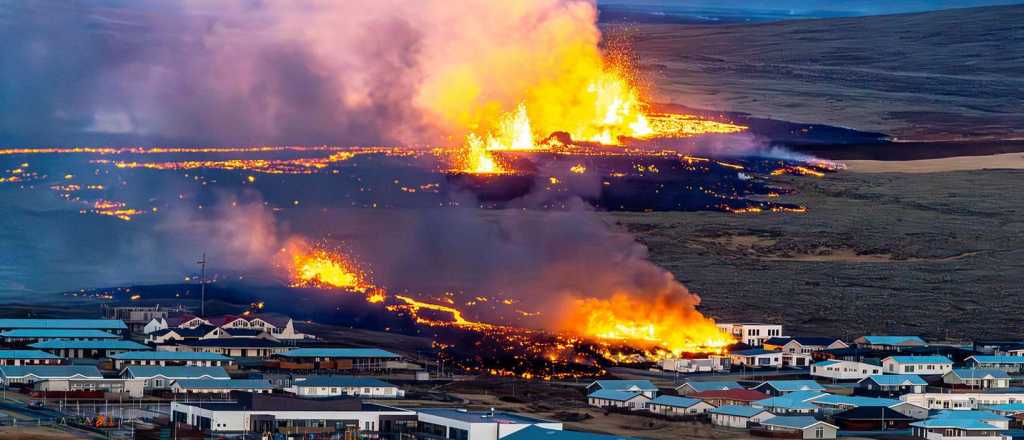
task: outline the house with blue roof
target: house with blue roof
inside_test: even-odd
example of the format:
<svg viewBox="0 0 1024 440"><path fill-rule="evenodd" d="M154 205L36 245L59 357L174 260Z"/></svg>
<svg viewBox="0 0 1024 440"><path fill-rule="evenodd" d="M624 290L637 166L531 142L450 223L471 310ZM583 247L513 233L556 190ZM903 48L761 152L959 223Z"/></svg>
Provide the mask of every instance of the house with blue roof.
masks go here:
<svg viewBox="0 0 1024 440"><path fill-rule="evenodd" d="M943 375L952 370L953 365L953 361L944 356L938 355L926 355L922 356L891 356L887 357L882 360L882 367L885 374L915 374L924 376L927 375Z"/></svg>
<svg viewBox="0 0 1024 440"><path fill-rule="evenodd" d="M976 355L967 358L965 361L968 367L974 368L993 369L999 369L1011 373L1024 373L1024 356L1010 355Z"/></svg>
<svg viewBox="0 0 1024 440"><path fill-rule="evenodd" d="M271 393L274 388L270 381L265 379L177 379L171 386L171 391L176 394L228 394L232 392Z"/></svg>
<svg viewBox="0 0 1024 440"><path fill-rule="evenodd" d="M973 440L1010 440L1009 436L1004 435L1005 428L998 427L984 421L970 418L938 417L911 423L912 435L918 438L929 440L950 440L954 439Z"/></svg>
<svg viewBox="0 0 1024 440"><path fill-rule="evenodd" d="M17 349L13 350L0 350L0 366L40 365L58 365L64 362L65 358L40 350Z"/></svg>
<svg viewBox="0 0 1024 440"><path fill-rule="evenodd" d="M811 402L816 398L825 395L824 393L815 391L797 391L780 396L775 396L752 402L751 406L765 409L776 415L807 415L814 414L818 411L818 407Z"/></svg>
<svg viewBox="0 0 1024 440"><path fill-rule="evenodd" d="M652 399L641 392L600 389L587 395L588 405L601 408L623 408L636 411L646 409L646 404Z"/></svg>
<svg viewBox="0 0 1024 440"><path fill-rule="evenodd" d="M927 381L915 374L886 374L884 375L873 375L859 381L856 385L854 389L855 394L862 395L880 397L895 397L909 393L924 393L928 385Z"/></svg>
<svg viewBox="0 0 1024 440"><path fill-rule="evenodd" d="M861 396L852 396L828 394L824 394L809 401L819 408L819 413L825 415L832 415L852 409L863 407L881 407L890 408L896 411L907 409L905 402L895 399L891 399ZM915 417L905 413L905 415L916 419L925 418L928 412L922 408L917 408L915 412Z"/></svg>
<svg viewBox="0 0 1024 440"><path fill-rule="evenodd" d="M659 391L658 387L648 380L597 380L588 385L585 390L589 393L599 390L622 391L634 392L642 394L651 399L655 397Z"/></svg>
<svg viewBox="0 0 1024 440"><path fill-rule="evenodd" d="M783 353L779 351L766 350L761 348L755 348L753 349L739 350L728 353L732 365L752 367L777 368L782 366L782 359Z"/></svg>
<svg viewBox="0 0 1024 440"><path fill-rule="evenodd" d="M1009 425L1009 418L1005 416L997 414L988 410L941 410L933 418L944 418L967 419L982 421L1003 429L1008 429Z"/></svg>
<svg viewBox="0 0 1024 440"><path fill-rule="evenodd" d="M863 336L854 340L857 347L874 350L893 351L898 352L906 348L921 347L925 347L929 345L920 336L888 336L872 335L870 336Z"/></svg>
<svg viewBox="0 0 1024 440"><path fill-rule="evenodd" d="M1007 372L1000 369L988 368L954 368L943 376L943 383L952 388L964 388L981 390L984 389L1004 389L1010 387L1010 376Z"/></svg>
<svg viewBox="0 0 1024 440"><path fill-rule="evenodd" d="M752 428L752 432L771 437L783 437L809 439L834 439L837 437L838 427L829 423L821 421L809 416L779 416L762 421L759 427Z"/></svg>
<svg viewBox="0 0 1024 440"><path fill-rule="evenodd" d="M44 380L57 379L103 379L102 375L96 366L88 365L29 365L25 366L0 366L0 378L5 386L13 384L30 384Z"/></svg>
<svg viewBox="0 0 1024 440"><path fill-rule="evenodd" d="M109 358L110 356L129 351L140 351L151 350L150 347L133 341L117 339L83 340L52 339L46 341L29 344L30 348L46 351L55 355L76 359L86 358L93 359Z"/></svg>
<svg viewBox="0 0 1024 440"><path fill-rule="evenodd" d="M125 367L133 365L146 366L218 366L227 367L233 364L233 359L218 353L206 352L176 351L156 350L154 351L134 351L115 354L110 357L114 364L114 368L119 370Z"/></svg>
<svg viewBox="0 0 1024 440"><path fill-rule="evenodd" d="M882 374L882 367L878 365L874 365L862 362L858 362L845 360L825 360L811 365L811 376L818 377L833 381L854 381L863 379L869 376Z"/></svg>
<svg viewBox="0 0 1024 440"><path fill-rule="evenodd" d="M639 440L638 438L613 435L588 433L576 431L563 430L544 428L536 425L532 425L518 430L503 437L502 440Z"/></svg>
<svg viewBox="0 0 1024 440"><path fill-rule="evenodd" d="M747 429L751 424L758 424L767 419L776 416L763 408L757 408L745 405L724 405L709 411L712 425L718 426Z"/></svg>
<svg viewBox="0 0 1024 440"><path fill-rule="evenodd" d="M39 329L18 329L0 332L0 340L11 346L22 346L37 342L47 341L52 339L83 340L120 339L122 336L107 331L95 329L64 329L56 328L52 329L44 328Z"/></svg>
<svg viewBox="0 0 1024 440"><path fill-rule="evenodd" d="M655 398L647 402L647 410L652 413L667 416L678 416L704 414L716 407L700 399L679 396L663 395Z"/></svg>
<svg viewBox="0 0 1024 440"><path fill-rule="evenodd" d="M125 378L145 380L145 389L168 389L178 380L187 379L226 380L231 378L223 367L164 366L128 366L120 375Z"/></svg>
<svg viewBox="0 0 1024 440"><path fill-rule="evenodd" d="M762 383L751 389L765 393L771 396L778 396L797 391L810 391L823 392L825 388L813 380L773 380Z"/></svg>
<svg viewBox="0 0 1024 440"><path fill-rule="evenodd" d="M121 335L124 335L128 329L127 325L121 320L105 319L0 319L0 332L4 332L22 329L55 329L78 330L102 330Z"/></svg>
<svg viewBox="0 0 1024 440"><path fill-rule="evenodd" d="M678 394L686 396L701 392L713 390L721 390L744 389L738 382L734 381L688 381L675 388L675 389Z"/></svg>
<svg viewBox="0 0 1024 440"><path fill-rule="evenodd" d="M1019 414L1024 414L1024 402L1016 402L1014 403L1008 403L988 406L987 410L1000 415L1010 417Z"/></svg>
<svg viewBox="0 0 1024 440"><path fill-rule="evenodd" d="M281 353L275 354L274 357L280 360L280 367L284 369L299 370L338 370L379 371L389 369L393 362L401 361L400 355L378 348L298 348Z"/></svg>
<svg viewBox="0 0 1024 440"><path fill-rule="evenodd" d="M397 398L404 397L404 391L395 385L372 377L342 376L311 376L297 379L290 386L284 389L298 396L311 397L356 396L366 398Z"/></svg>

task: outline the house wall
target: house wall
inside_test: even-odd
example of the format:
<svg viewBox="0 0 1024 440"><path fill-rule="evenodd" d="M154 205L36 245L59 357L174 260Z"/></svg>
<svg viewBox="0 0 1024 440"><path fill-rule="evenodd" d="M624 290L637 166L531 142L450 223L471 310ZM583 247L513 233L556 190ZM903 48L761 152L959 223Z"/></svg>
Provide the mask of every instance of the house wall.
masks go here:
<svg viewBox="0 0 1024 440"><path fill-rule="evenodd" d="M947 373L952 370L952 363L939 364L931 363L901 363L889 360L882 360L883 368L886 373L895 374L938 375Z"/></svg>
<svg viewBox="0 0 1024 440"><path fill-rule="evenodd" d="M839 380L859 380L874 375L878 375L882 373L882 367L859 362L839 361L839 363L822 367L818 366L812 365L811 370L811 375Z"/></svg>
<svg viewBox="0 0 1024 440"><path fill-rule="evenodd" d="M388 398L396 398L404 396L404 392L396 387L315 387L295 385L289 388L289 391L300 396L314 396L321 397L346 395L353 396L369 397Z"/></svg>
<svg viewBox="0 0 1024 440"><path fill-rule="evenodd" d="M688 408L683 408L671 406L648 403L648 411L652 413L664 415L670 415L674 416L679 415L689 415L706 413L715 408L715 407L705 402L699 402Z"/></svg>
<svg viewBox="0 0 1024 440"><path fill-rule="evenodd" d="M994 405L1024 402L1024 393L912 393L899 397L905 402L929 409L974 409Z"/></svg>
<svg viewBox="0 0 1024 440"><path fill-rule="evenodd" d="M184 413L188 419L187 423L194 426L198 426L198 417L208 417L211 421L211 432L238 432L249 429L248 424L253 415L272 415L278 420L358 420L360 428L368 426L373 430L379 429L379 420L381 415L408 415L408 412L365 412L343 411L212 411L201 408L189 406L174 401L171 406L172 414L176 411Z"/></svg>
<svg viewBox="0 0 1024 440"><path fill-rule="evenodd" d="M752 422L759 423L770 418L774 415L764 412L750 418L739 416L719 414L711 414L712 425L746 429L747 427L747 423Z"/></svg>
<svg viewBox="0 0 1024 440"><path fill-rule="evenodd" d="M802 431L802 438L807 439L835 439L837 436L837 428L822 424L820 425L811 427ZM818 429L821 428L821 437L818 436Z"/></svg>

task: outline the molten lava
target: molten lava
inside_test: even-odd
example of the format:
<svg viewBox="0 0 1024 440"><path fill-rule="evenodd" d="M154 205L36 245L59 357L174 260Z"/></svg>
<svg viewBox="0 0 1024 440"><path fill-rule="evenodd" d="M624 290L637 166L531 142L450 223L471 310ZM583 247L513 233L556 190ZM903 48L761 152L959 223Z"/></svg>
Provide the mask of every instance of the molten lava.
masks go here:
<svg viewBox="0 0 1024 440"><path fill-rule="evenodd" d="M290 271L292 287L336 287L366 294L373 287L366 279L366 275L353 264L343 254L336 252L331 252L324 248L310 249L304 244L293 244L291 250L284 250L290 253L291 263ZM374 291L373 296L379 293Z"/></svg>

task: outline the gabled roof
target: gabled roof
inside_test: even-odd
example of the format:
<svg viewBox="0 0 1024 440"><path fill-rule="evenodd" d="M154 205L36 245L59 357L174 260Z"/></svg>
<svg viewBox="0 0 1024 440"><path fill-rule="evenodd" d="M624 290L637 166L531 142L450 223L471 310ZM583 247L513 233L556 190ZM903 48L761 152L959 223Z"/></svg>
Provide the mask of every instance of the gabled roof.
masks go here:
<svg viewBox="0 0 1024 440"><path fill-rule="evenodd" d="M946 418L969 419L987 421L1004 421L1008 419L1007 417L993 413L994 412L983 410L941 410L936 416L936 418Z"/></svg>
<svg viewBox="0 0 1024 440"><path fill-rule="evenodd" d="M763 386L767 386L772 388L781 392L804 391L821 391L825 388L813 380L776 380L774 381L767 381L755 387L756 388L760 388Z"/></svg>
<svg viewBox="0 0 1024 440"><path fill-rule="evenodd" d="M724 405L709 411L714 414L719 414L744 417L752 417L756 415L768 411L762 408L756 408L744 405Z"/></svg>
<svg viewBox="0 0 1024 440"><path fill-rule="evenodd" d="M821 367L825 367L833 365L840 364L841 362L842 361L832 360L827 360L825 361L821 361L813 364L813 366Z"/></svg>
<svg viewBox="0 0 1024 440"><path fill-rule="evenodd" d="M40 378L69 378L77 376L82 378L95 379L103 379L102 375L96 366L86 365L28 365L26 366L0 366L0 376L7 378L17 378L33 376Z"/></svg>
<svg viewBox="0 0 1024 440"><path fill-rule="evenodd" d="M178 327L182 324L197 318L199 317L188 313L184 314L173 316L166 318L166 322L168 326L174 328Z"/></svg>
<svg viewBox="0 0 1024 440"><path fill-rule="evenodd" d="M760 348L754 348L752 349L740 350L729 353L733 355L746 356L758 356L762 355L779 354L783 352L778 351L773 351L767 350Z"/></svg>
<svg viewBox="0 0 1024 440"><path fill-rule="evenodd" d="M301 357L305 358L310 357L341 358L399 358L399 355L377 348L298 348L278 355L285 357Z"/></svg>
<svg viewBox="0 0 1024 440"><path fill-rule="evenodd" d="M169 379L200 379L204 378L217 379L229 379L230 377L223 367L206 367L184 366L130 366L126 368L124 373L134 378L142 378L163 377Z"/></svg>
<svg viewBox="0 0 1024 440"><path fill-rule="evenodd" d="M122 330L127 329L127 325L121 320L94 319L0 319L0 329L91 329L114 330Z"/></svg>
<svg viewBox="0 0 1024 440"><path fill-rule="evenodd" d="M184 338L198 338L206 335L218 328L204 323L194 327L171 327L150 333L150 335L157 336L162 336L171 332L172 332Z"/></svg>
<svg viewBox="0 0 1024 440"><path fill-rule="evenodd" d="M596 384L600 389L622 391L632 390L641 391L658 391L658 387L648 380L598 380L588 385L588 389Z"/></svg>
<svg viewBox="0 0 1024 440"><path fill-rule="evenodd" d="M214 361L230 361L231 358L218 353L204 352L183 352L158 350L156 351L136 351L120 353L110 356L111 359L120 360L172 360L187 361L191 360Z"/></svg>
<svg viewBox="0 0 1024 440"><path fill-rule="evenodd" d="M837 338L819 337L793 337L792 340L797 341L800 345L809 346L827 346L841 340Z"/></svg>
<svg viewBox="0 0 1024 440"><path fill-rule="evenodd" d="M1002 370L996 369L987 369L955 368L950 373L962 379L968 380L973 379L983 379L987 378L1000 379L1009 379L1010 377L1008 373Z"/></svg>
<svg viewBox="0 0 1024 440"><path fill-rule="evenodd" d="M237 348L273 348L288 347L288 345L275 340L256 338L242 337L244 338L212 338L180 341L176 344L192 347L214 347Z"/></svg>
<svg viewBox="0 0 1024 440"><path fill-rule="evenodd" d="M695 393L691 396L705 400L710 399L717 399L741 401L751 402L769 397L767 394L754 390L740 389L734 389L732 390L712 390Z"/></svg>
<svg viewBox="0 0 1024 440"><path fill-rule="evenodd" d="M337 387L341 388L348 387L379 387L384 388L395 387L395 385L380 380L375 378L367 377L343 376L312 376L302 380L296 380L293 385L300 387Z"/></svg>
<svg viewBox="0 0 1024 440"><path fill-rule="evenodd" d="M953 428L965 430L1001 430L995 426L976 419L964 418L938 417L912 423L909 426L924 428Z"/></svg>
<svg viewBox="0 0 1024 440"><path fill-rule="evenodd" d="M120 336L102 330L94 329L71 329L49 328L33 328L29 329L16 329L7 331L0 333L0 337L11 338L84 338L107 339L118 339Z"/></svg>
<svg viewBox="0 0 1024 440"><path fill-rule="evenodd" d="M688 386L696 392L715 390L742 389L744 388L737 382L733 381L688 381L676 388L677 390L685 386Z"/></svg>
<svg viewBox="0 0 1024 440"><path fill-rule="evenodd" d="M966 359L969 360L973 360L978 363L987 364L985 363L998 364L1024 364L1024 356L998 355L975 355Z"/></svg>
<svg viewBox="0 0 1024 440"><path fill-rule="evenodd" d="M929 356L890 356L882 360L891 360L898 363L909 364L953 364L952 360L944 356L938 355L933 355Z"/></svg>
<svg viewBox="0 0 1024 440"><path fill-rule="evenodd" d="M815 404L826 405L861 407L889 407L903 403L899 400L858 396L850 396L826 394L812 400Z"/></svg>
<svg viewBox="0 0 1024 440"><path fill-rule="evenodd" d="M222 328L222 330L228 334L233 337L254 337L263 334L268 332L260 328Z"/></svg>
<svg viewBox="0 0 1024 440"><path fill-rule="evenodd" d="M0 350L0 359L49 359L54 360L63 358L41 350Z"/></svg>
<svg viewBox="0 0 1024 440"><path fill-rule="evenodd" d="M777 416L761 422L762 425L770 426L774 426L795 429L805 429L820 424L824 424L832 427L838 429L836 426L816 419L814 417L806 416Z"/></svg>
<svg viewBox="0 0 1024 440"><path fill-rule="evenodd" d="M790 398L786 396L781 396L777 397L772 397L752 402L751 406L759 406L765 408L775 408L789 410L817 410L818 408L812 404L798 399Z"/></svg>
<svg viewBox="0 0 1024 440"><path fill-rule="evenodd" d="M273 389L273 385L267 379L181 379L174 382L176 385L185 389L222 389L243 390L256 389L260 390L269 389Z"/></svg>
<svg viewBox="0 0 1024 440"><path fill-rule="evenodd" d="M130 340L73 340L53 339L35 343L29 345L29 347L39 349L93 349L116 350L150 350L150 347Z"/></svg>
<svg viewBox="0 0 1024 440"><path fill-rule="evenodd" d="M914 374L895 374L891 375L873 375L861 380L860 382L871 380L879 385L890 386L908 386L913 385L922 386L926 386L927 382L919 376Z"/></svg>
<svg viewBox="0 0 1024 440"><path fill-rule="evenodd" d="M1015 403L1010 403L1006 404L994 405L987 408L994 411L1015 412L1024 412L1024 403L1020 402Z"/></svg>
<svg viewBox="0 0 1024 440"><path fill-rule="evenodd" d="M884 406L858 406L834 415L835 419L856 420L883 420L894 421L899 420L906 421L917 420L914 418Z"/></svg>
<svg viewBox="0 0 1024 440"><path fill-rule="evenodd" d="M679 408L688 408L704 401L698 399L679 396L663 395L655 398L647 402L650 404L667 406Z"/></svg>
<svg viewBox="0 0 1024 440"><path fill-rule="evenodd" d="M588 398L596 398L615 401L627 401L642 395L641 393L635 392L600 389L588 395Z"/></svg>
<svg viewBox="0 0 1024 440"><path fill-rule="evenodd" d="M926 342L918 336L884 336L873 335L861 337L869 344L874 345L900 345L909 343L915 345L926 345Z"/></svg>
<svg viewBox="0 0 1024 440"><path fill-rule="evenodd" d="M774 345L781 346L787 343L793 339L790 337L770 337L763 342L763 345Z"/></svg>
<svg viewBox="0 0 1024 440"><path fill-rule="evenodd" d="M597 434L574 431L546 429L536 425L532 425L519 430L502 438L504 440L636 440L636 438L602 434Z"/></svg>

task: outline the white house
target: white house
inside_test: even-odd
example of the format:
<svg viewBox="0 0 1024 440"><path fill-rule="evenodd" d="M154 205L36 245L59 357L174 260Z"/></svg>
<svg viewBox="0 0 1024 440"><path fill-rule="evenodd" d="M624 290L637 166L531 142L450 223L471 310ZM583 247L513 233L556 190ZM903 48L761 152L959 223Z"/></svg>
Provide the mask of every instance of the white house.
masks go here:
<svg viewBox="0 0 1024 440"><path fill-rule="evenodd" d="M189 314L181 314L179 315L164 317L158 317L154 318L144 326L143 330L146 335L154 332L170 328L191 329L204 325L212 327L212 323L204 318Z"/></svg>
<svg viewBox="0 0 1024 440"><path fill-rule="evenodd" d="M175 381L185 379L213 379L224 380L231 379L223 367L202 367L180 366L169 367L149 366L129 366L121 373L122 377L133 379L144 379L146 389L169 389Z"/></svg>
<svg viewBox="0 0 1024 440"><path fill-rule="evenodd" d="M900 396L901 400L929 409L958 409L963 410L985 408L996 405L1019 403L1024 403L1024 393L1001 393L979 392L972 392L968 393L911 393Z"/></svg>
<svg viewBox="0 0 1024 440"><path fill-rule="evenodd" d="M164 351L159 350L155 351L138 351L121 353L110 356L116 370L132 365L147 366L220 366L227 367L233 363L232 358L216 353Z"/></svg>
<svg viewBox="0 0 1024 440"><path fill-rule="evenodd" d="M563 429L562 423L549 421L507 412L483 411L471 411L463 409L441 408L419 408L417 412L417 430L429 434L429 438L477 440L497 440L531 427L536 427L559 431ZM551 437L545 433L544 437Z"/></svg>
<svg viewBox="0 0 1024 440"><path fill-rule="evenodd" d="M35 365L57 365L63 363L64 358L41 350L0 350L0 365L6 366Z"/></svg>
<svg viewBox="0 0 1024 440"><path fill-rule="evenodd" d="M928 383L918 375L908 374L887 374L883 375L876 375L870 376L858 382L856 388L865 391L860 394L875 395L896 396L909 393L923 393L927 387Z"/></svg>
<svg viewBox="0 0 1024 440"><path fill-rule="evenodd" d="M775 337L765 341L764 344L766 349L778 350L787 353L794 353L811 354L818 351L834 349L848 348L850 346L838 338L816 337Z"/></svg>
<svg viewBox="0 0 1024 440"><path fill-rule="evenodd" d="M270 393L274 388L270 381L263 379L178 379L171 386L172 393L181 394L227 394L233 392Z"/></svg>
<svg viewBox="0 0 1024 440"><path fill-rule="evenodd" d="M738 382L734 381L688 381L675 388L676 392L680 395L687 396L705 391L720 390L726 390L745 389Z"/></svg>
<svg viewBox="0 0 1024 440"><path fill-rule="evenodd" d="M1010 383L1010 377L1008 373L999 369L986 369L964 368L962 369L954 369L943 376L943 382L955 388L989 389L992 388L1008 388Z"/></svg>
<svg viewBox="0 0 1024 440"><path fill-rule="evenodd" d="M761 422L761 431L766 432L772 437L783 437L807 439L835 439L838 431L838 427L829 423L817 420L813 417L807 416L782 416L771 418Z"/></svg>
<svg viewBox="0 0 1024 440"><path fill-rule="evenodd" d="M762 392L772 396L777 396L795 392L805 391L824 392L824 387L813 380L774 380L764 382L751 389Z"/></svg>
<svg viewBox="0 0 1024 440"><path fill-rule="evenodd" d="M758 348L758 349L739 350L729 353L731 365L741 365L751 367L756 367L777 368L782 366L782 352L776 351L770 351Z"/></svg>
<svg viewBox="0 0 1024 440"><path fill-rule="evenodd" d="M923 339L918 336L886 336L870 335L857 338L854 342L858 347L879 350L890 350L899 351L906 348L919 347L925 347L928 345Z"/></svg>
<svg viewBox="0 0 1024 440"><path fill-rule="evenodd" d="M588 385L586 389L588 393L592 393L598 390L611 391L619 391L639 393L650 399L654 398L658 392L658 387L648 380L597 380Z"/></svg>
<svg viewBox="0 0 1024 440"><path fill-rule="evenodd" d="M972 440L1011 440L1010 436L1002 433L1005 429L1000 421L990 420L986 417L976 417L965 415L944 413L929 419L910 424L913 436L919 438L927 440L951 440L955 439Z"/></svg>
<svg viewBox="0 0 1024 440"><path fill-rule="evenodd" d="M646 408L646 404L652 399L646 395L638 392L627 391L597 390L587 396L589 405L601 408L609 407L622 408L633 410L642 410Z"/></svg>
<svg viewBox="0 0 1024 440"><path fill-rule="evenodd" d="M647 410L652 413L669 416L677 416L703 414L715 408L714 406L699 399L677 396L662 395L647 402Z"/></svg>
<svg viewBox="0 0 1024 440"><path fill-rule="evenodd" d="M747 428L750 423L760 423L775 416L767 410L744 405L724 405L710 411L711 419L711 423L716 426L721 426L735 428Z"/></svg>
<svg viewBox="0 0 1024 440"><path fill-rule="evenodd" d="M811 375L817 377L838 381L855 380L860 380L870 376L882 374L882 367L865 363L859 362L839 360L828 360L820 362L811 365Z"/></svg>
<svg viewBox="0 0 1024 440"><path fill-rule="evenodd" d="M782 336L782 325L759 323L718 323L717 327L721 330L732 335L739 341L750 346L761 346L765 340L769 338Z"/></svg>
<svg viewBox="0 0 1024 440"><path fill-rule="evenodd" d="M374 378L366 377L342 376L314 376L296 380L292 385L284 390L300 396L307 397L341 396L356 396L366 398L397 398L404 397L404 391L392 384Z"/></svg>
<svg viewBox="0 0 1024 440"><path fill-rule="evenodd" d="M672 371L684 373L705 372L712 372L723 371L725 368L721 357L711 357L703 359L667 359L662 362L662 369L666 371Z"/></svg>
<svg viewBox="0 0 1024 440"><path fill-rule="evenodd" d="M999 369L1011 373L1024 373L1024 356L1014 355L975 355L966 359L967 365L974 368L995 369Z"/></svg>
<svg viewBox="0 0 1024 440"><path fill-rule="evenodd" d="M943 375L952 370L953 362L948 358L938 355L930 356L891 356L882 360L882 367L885 374L906 374L929 375Z"/></svg>

